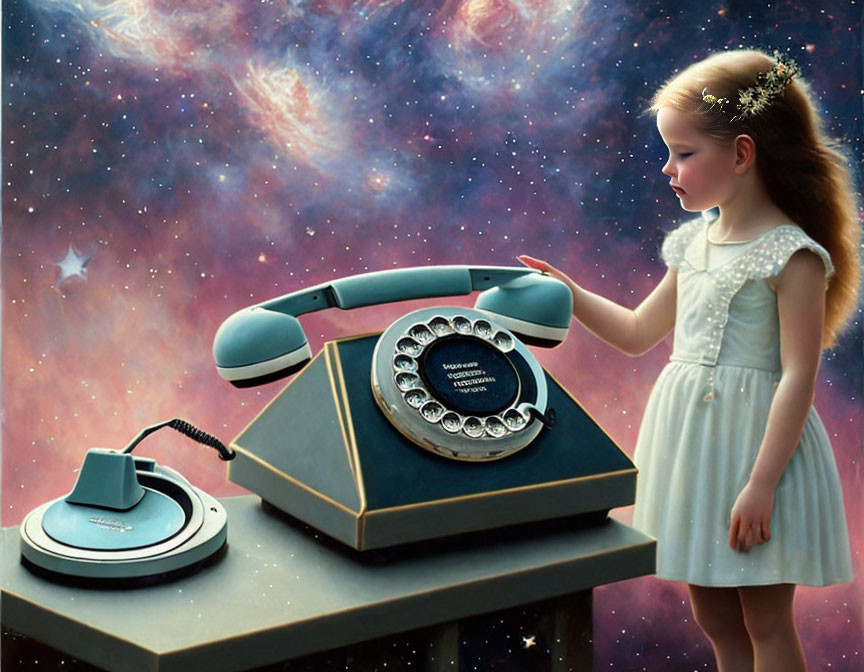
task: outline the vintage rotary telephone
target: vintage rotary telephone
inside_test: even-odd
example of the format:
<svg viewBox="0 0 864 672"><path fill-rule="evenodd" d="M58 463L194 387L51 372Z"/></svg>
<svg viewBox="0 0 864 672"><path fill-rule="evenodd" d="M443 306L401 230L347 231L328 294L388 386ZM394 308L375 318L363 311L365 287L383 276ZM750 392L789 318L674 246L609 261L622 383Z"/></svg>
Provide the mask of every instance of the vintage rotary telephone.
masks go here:
<svg viewBox="0 0 864 672"><path fill-rule="evenodd" d="M313 356L296 316L328 308L348 309L410 299L463 295L480 290L474 309L455 307L425 308L403 316L387 328L375 346L371 375L374 399L392 424L414 443L446 457L471 461L502 458L528 445L554 416L547 407L547 390L543 370L523 343L553 348L566 338L572 314L572 294L565 284L534 269L502 267L432 266L374 272L338 279L245 308L229 317L214 336L213 353L218 373L237 387L253 386L278 379L301 370Z"/></svg>
<svg viewBox="0 0 864 672"><path fill-rule="evenodd" d="M636 471L631 461L568 391L540 366L525 344L553 347L565 339L572 317L572 293L565 283L529 268L441 266L387 270L338 279L246 308L227 318L215 335L213 353L220 376L239 386L253 385L298 372L230 443L237 456L229 466L229 479L259 495L263 501L356 550L367 551L580 514L602 520L611 507L633 504ZM325 342L320 352L312 354L296 316L326 308L347 309L400 300L469 294L479 289L474 307L433 306L407 313L379 334L356 335Z"/></svg>

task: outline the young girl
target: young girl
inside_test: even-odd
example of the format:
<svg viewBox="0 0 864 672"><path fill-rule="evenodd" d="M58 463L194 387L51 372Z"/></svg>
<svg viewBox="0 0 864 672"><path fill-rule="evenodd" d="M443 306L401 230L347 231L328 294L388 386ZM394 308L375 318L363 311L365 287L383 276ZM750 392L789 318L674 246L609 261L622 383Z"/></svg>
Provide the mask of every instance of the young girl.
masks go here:
<svg viewBox="0 0 864 672"><path fill-rule="evenodd" d="M575 317L599 338L633 357L652 349L674 329L674 350L649 395L634 454L638 476L633 526L657 538L657 577L687 582L695 619L712 643L720 672L807 670L791 607L796 584L819 586L853 581L842 494L829 438L812 403L821 350L831 346L856 307L860 275L858 252L861 236L852 182L842 153L832 147L821 126L811 90L793 62L755 50L719 53L692 65L663 85L648 107L671 154L662 171L686 211L699 212L719 207L719 215L692 218L667 234L660 253L669 270L645 300L633 311L584 289L547 262L522 255L519 260L563 280L573 289Z"/></svg>

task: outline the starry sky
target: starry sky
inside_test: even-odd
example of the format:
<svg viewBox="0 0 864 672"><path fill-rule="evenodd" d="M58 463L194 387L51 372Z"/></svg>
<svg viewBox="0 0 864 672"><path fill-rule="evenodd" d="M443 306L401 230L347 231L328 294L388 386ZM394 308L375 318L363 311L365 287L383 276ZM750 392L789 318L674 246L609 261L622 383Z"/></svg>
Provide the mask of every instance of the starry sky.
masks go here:
<svg viewBox="0 0 864 672"><path fill-rule="evenodd" d="M440 264L516 265L518 253L546 258L588 289L635 308L665 272L658 253L664 233L688 217L660 171L667 154L652 117L642 113L654 91L673 73L717 50L747 47L783 50L796 59L817 93L829 133L846 141L861 184L861 1L742 2L523 0L366 1L92 0L8 0L3 4L2 453L2 524L15 526L31 508L70 491L85 451L92 446L122 448L143 427L178 415L229 442L285 384L238 390L221 380L212 365L211 339L225 317L247 305L335 278L388 268ZM843 489L858 581L849 586L798 589L795 612L812 669L864 670L864 558L862 442L862 317L860 311L837 347L823 355L815 403L832 440ZM712 650L690 615L686 587L645 576L595 590L596 669L706 669ZM575 324L563 346L534 353L631 456L648 393L672 348L671 337L641 358L628 358ZM225 479L225 466L215 454L174 433L159 432L135 450L179 470L195 484L220 497L246 493ZM314 353L328 340L382 329L404 313L429 304L473 305L473 296L310 314L302 321ZM633 507L612 512L629 523Z"/></svg>

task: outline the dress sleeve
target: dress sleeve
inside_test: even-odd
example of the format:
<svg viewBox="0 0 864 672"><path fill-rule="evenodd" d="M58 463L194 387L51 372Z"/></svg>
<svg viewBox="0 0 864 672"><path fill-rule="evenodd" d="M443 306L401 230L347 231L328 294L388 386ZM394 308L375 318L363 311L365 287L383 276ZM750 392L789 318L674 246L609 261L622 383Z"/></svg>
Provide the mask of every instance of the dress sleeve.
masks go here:
<svg viewBox="0 0 864 672"><path fill-rule="evenodd" d="M792 255L800 249L807 249L818 255L824 263L826 272L826 289L834 273L834 267L828 251L805 233L799 226L787 226L775 236L770 236L752 258L748 275L752 279L765 278L775 276L781 272Z"/></svg>
<svg viewBox="0 0 864 672"><path fill-rule="evenodd" d="M675 229L667 233L661 247L661 257L668 268L677 270L684 258L684 254L687 247L703 223L703 219L699 218L685 222Z"/></svg>

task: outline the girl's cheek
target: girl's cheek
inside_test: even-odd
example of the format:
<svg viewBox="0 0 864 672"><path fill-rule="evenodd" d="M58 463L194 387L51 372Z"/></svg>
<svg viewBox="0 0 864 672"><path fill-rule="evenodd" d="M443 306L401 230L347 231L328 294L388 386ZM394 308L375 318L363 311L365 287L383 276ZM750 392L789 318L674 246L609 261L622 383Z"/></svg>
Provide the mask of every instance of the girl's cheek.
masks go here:
<svg viewBox="0 0 864 672"><path fill-rule="evenodd" d="M723 181L729 178L729 175L726 158L725 156L718 156L706 166L706 173L712 180Z"/></svg>
<svg viewBox="0 0 864 672"><path fill-rule="evenodd" d="M685 185L689 184L691 187L698 183L698 172L693 170L691 166L683 165L679 167L678 176L678 183L682 185L683 188L688 189Z"/></svg>
<svg viewBox="0 0 864 672"><path fill-rule="evenodd" d="M712 175L711 166L702 164L697 160L693 160L686 164L682 172L682 177L690 182L692 186L711 184L720 176Z"/></svg>

